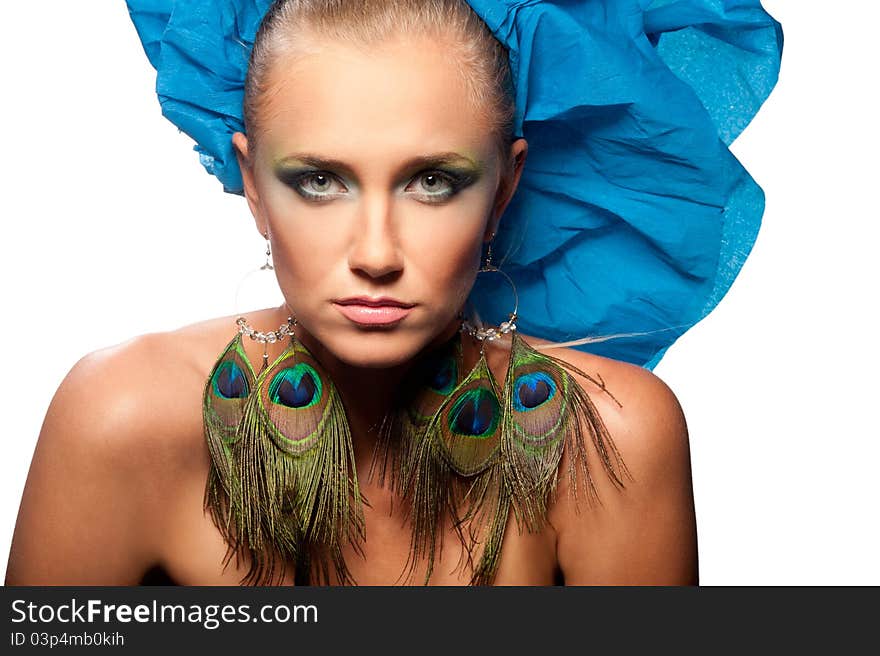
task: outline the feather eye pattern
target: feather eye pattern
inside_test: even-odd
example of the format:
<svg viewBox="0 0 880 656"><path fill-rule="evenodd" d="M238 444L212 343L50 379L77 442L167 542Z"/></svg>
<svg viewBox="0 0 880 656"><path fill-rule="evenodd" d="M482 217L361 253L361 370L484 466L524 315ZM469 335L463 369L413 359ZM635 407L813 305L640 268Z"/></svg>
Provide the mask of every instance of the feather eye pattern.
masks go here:
<svg viewBox="0 0 880 656"><path fill-rule="evenodd" d="M409 516L412 526L411 550L407 567L410 578L418 561L427 559L426 584L433 572L440 522L448 516L459 537L463 550L459 568L466 563L473 566L474 547L480 540L478 529L486 529L484 556L496 542L500 549L499 527L502 535L507 516L506 500L499 487L502 483L497 465L501 442L502 406L497 385L482 352L476 365L445 399L426 427L421 443L417 445L414 465L404 485L404 495L411 500Z"/></svg>
<svg viewBox="0 0 880 656"><path fill-rule="evenodd" d="M231 552L249 555L251 566L244 582L264 584L282 579L288 563L294 563L298 574L310 572L312 562L318 563L320 579L329 581L331 563L341 583L354 584L341 550L347 541L360 553L364 534L364 523L349 427L342 402L334 386L317 361L300 342L293 340L283 353L255 379L241 411L240 422L229 446L230 480L227 503L231 511ZM214 370L222 370L222 358Z"/></svg>
<svg viewBox="0 0 880 656"><path fill-rule="evenodd" d="M563 369L526 345L515 332L512 338L510 361L505 386L504 443L504 479L511 494L517 519L533 532L541 529L546 515L548 498L555 487L556 476L566 442L565 436L574 428L571 395L574 382ZM573 444L577 447L581 444L575 440Z"/></svg>
<svg viewBox="0 0 880 656"><path fill-rule="evenodd" d="M404 492L412 501L411 519L413 533L408 567L411 574L417 559L428 559L426 584L433 570L440 521L447 513L460 538L467 564L472 568L471 585L489 585L494 579L511 508L520 531L538 532L546 526L549 501L555 493L563 452L568 451L570 489L576 500L580 482L592 496L596 493L587 460L586 439L590 439L600 456L602 466L615 485L623 487L622 476L629 474L593 401L576 380L574 373L592 382L614 399L603 383L561 359L537 352L513 331L505 383L501 394L482 354L475 367L446 398L427 426Z"/></svg>
<svg viewBox="0 0 880 656"><path fill-rule="evenodd" d="M245 421L265 429L275 450L264 449L264 458L242 458L243 462L261 463L269 501L283 499L293 504L292 516L299 519L299 529L308 548L319 557L323 580L329 580L328 569L320 553L326 546L339 579L345 583L353 583L341 553L345 541L359 549L364 537L364 522L349 425L341 398L332 382L318 362L299 341L294 343L259 381L252 414L245 413ZM266 517L278 516L278 508L269 505ZM255 489L259 489L259 481L254 480Z"/></svg>
<svg viewBox="0 0 880 656"><path fill-rule="evenodd" d="M434 439L440 453L454 472L466 477L480 473L492 464L498 452L500 443L501 407L497 386L486 361L482 354L476 366L464 381L456 388L454 396L449 397L428 430L434 432Z"/></svg>
<svg viewBox="0 0 880 656"><path fill-rule="evenodd" d="M203 421L211 462L205 496L205 507L212 509L212 518L228 543L232 538L231 517L227 501L232 486L233 468L231 449L238 438L240 424L248 398L255 385L256 376L243 348L241 336L239 332L221 353L206 383L203 398Z"/></svg>
<svg viewBox="0 0 880 656"><path fill-rule="evenodd" d="M401 385L394 410L386 416L380 428L371 466L370 476L378 475L378 480L383 486L388 479L392 490L400 494L416 465L417 454L428 425L443 403L464 379L462 348L460 333L456 333L454 337L440 347L428 353L418 361Z"/></svg>
<svg viewBox="0 0 880 656"><path fill-rule="evenodd" d="M505 406L502 444L505 487L510 492L517 522L531 532L541 531L546 522L548 502L555 492L563 450L569 453L570 490L577 499L581 480L591 498L596 493L586 453L586 436L591 440L600 456L605 471L616 486L623 488L622 478L628 472L594 403L571 373L575 373L594 383L610 395L603 382L595 379L569 363L533 350L518 334L513 333L509 366L505 384Z"/></svg>

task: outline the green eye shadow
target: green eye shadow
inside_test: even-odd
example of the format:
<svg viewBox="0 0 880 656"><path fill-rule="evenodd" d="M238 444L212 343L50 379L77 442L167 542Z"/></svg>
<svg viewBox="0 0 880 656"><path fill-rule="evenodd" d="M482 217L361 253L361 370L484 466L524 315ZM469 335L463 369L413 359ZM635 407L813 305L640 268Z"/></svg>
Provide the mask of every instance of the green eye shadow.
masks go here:
<svg viewBox="0 0 880 656"><path fill-rule="evenodd" d="M411 159L401 169L402 184L408 186L417 176L435 173L446 180L449 186L449 191L434 194L426 193L421 195L429 203L442 203L456 196L459 192L472 185L482 177L485 168L477 161L459 153L449 152L428 155ZM304 183L311 176L318 175L325 176L346 187L350 187L349 183L343 180L356 180L353 169L342 161L323 158L306 154L296 154L277 159L273 163L273 173L278 180L295 191L306 200L318 202L335 199L339 194L317 194L305 188Z"/></svg>

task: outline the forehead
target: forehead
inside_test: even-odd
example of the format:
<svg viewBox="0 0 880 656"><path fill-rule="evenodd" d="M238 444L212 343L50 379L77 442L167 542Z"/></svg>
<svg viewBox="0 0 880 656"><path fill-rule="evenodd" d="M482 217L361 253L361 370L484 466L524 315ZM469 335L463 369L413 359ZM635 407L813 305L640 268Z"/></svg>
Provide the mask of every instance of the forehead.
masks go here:
<svg viewBox="0 0 880 656"><path fill-rule="evenodd" d="M464 72L450 52L450 48L429 37L405 37L383 42L366 49L313 38L305 50L280 56L270 71L268 91L260 104L259 119L262 140L274 155L282 156L284 150L295 149L343 157L363 155L411 156L414 151L443 151L469 149L476 154L490 152L494 145L485 111L474 102Z"/></svg>

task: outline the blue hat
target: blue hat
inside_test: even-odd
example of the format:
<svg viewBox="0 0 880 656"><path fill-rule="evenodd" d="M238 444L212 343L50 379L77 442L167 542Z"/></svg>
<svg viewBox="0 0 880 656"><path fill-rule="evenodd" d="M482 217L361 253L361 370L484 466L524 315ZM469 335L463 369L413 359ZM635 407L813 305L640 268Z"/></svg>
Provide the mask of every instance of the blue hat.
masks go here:
<svg viewBox="0 0 880 656"><path fill-rule="evenodd" d="M504 258L496 262L514 280L519 296L520 331L559 342L593 335L638 334L579 346L583 350L653 368L674 341L717 306L739 272L756 239L764 206L763 192L728 149L770 93L777 80L783 43L782 27L753 0L467 0L509 52L516 94L515 130L530 146L520 185L501 222L493 250ZM157 92L164 115L195 140L201 163L230 193L242 193L242 180L231 142L232 133L243 130L242 106L249 53L259 24L272 2L268 0L207 0L197 3L172 0L126 0L149 61L157 70ZM511 296L501 276L487 276L470 295L483 318L498 323L510 312Z"/></svg>

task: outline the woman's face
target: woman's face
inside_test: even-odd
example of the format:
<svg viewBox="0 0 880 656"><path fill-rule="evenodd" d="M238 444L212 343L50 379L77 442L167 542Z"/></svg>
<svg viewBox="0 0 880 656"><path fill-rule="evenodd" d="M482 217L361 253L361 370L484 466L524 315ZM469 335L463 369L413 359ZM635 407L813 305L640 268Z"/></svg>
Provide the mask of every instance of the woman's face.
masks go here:
<svg viewBox="0 0 880 656"><path fill-rule="evenodd" d="M518 180L525 153L525 141L519 140L503 158L482 110L471 102L463 75L444 47L429 39L412 37L382 44L368 51L325 41L311 43L308 51L276 61L270 73L270 89L261 101L259 142L249 151L245 136L236 134L248 200L260 232L268 231L278 280L287 303L303 327L337 358L355 367L390 367L406 362L456 322L479 269L482 242L489 240ZM407 307L369 307L369 302L388 298Z"/></svg>

